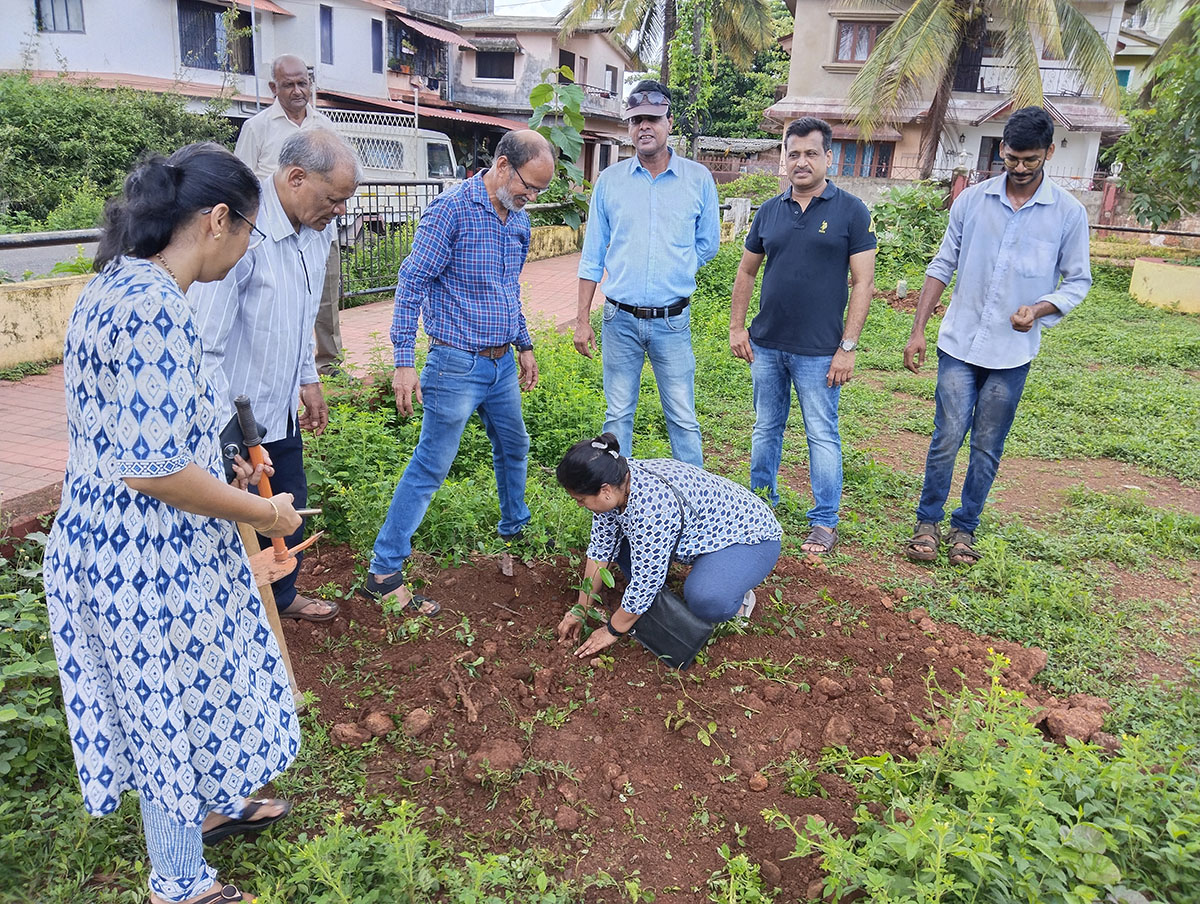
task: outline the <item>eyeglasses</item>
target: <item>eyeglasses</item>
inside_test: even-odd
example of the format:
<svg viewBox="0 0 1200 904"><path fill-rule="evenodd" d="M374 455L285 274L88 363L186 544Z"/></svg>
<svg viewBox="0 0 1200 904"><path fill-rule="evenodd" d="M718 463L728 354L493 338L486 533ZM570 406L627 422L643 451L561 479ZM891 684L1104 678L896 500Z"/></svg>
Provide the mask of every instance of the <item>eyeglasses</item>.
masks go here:
<svg viewBox="0 0 1200 904"><path fill-rule="evenodd" d="M531 186L523 177L518 168L512 167L513 172L517 175L519 180L526 190L526 193L532 193L534 197L547 190L548 186L542 187Z"/></svg>
<svg viewBox="0 0 1200 904"><path fill-rule="evenodd" d="M252 231L253 236L247 246L247 252L260 246L267 237L259 228L240 212L231 209L234 215L241 219L249 225Z"/></svg>
<svg viewBox="0 0 1200 904"><path fill-rule="evenodd" d="M1032 157L1019 157L1006 154L1002 156L1002 160L1005 166L1011 169L1016 169L1019 165L1024 164L1026 171L1032 171L1038 169L1044 162L1045 158L1040 156Z"/></svg>
<svg viewBox="0 0 1200 904"><path fill-rule="evenodd" d="M649 91L641 91L631 93L627 101L627 109L631 109L644 104L655 105L669 105L669 98L664 94L656 89Z"/></svg>

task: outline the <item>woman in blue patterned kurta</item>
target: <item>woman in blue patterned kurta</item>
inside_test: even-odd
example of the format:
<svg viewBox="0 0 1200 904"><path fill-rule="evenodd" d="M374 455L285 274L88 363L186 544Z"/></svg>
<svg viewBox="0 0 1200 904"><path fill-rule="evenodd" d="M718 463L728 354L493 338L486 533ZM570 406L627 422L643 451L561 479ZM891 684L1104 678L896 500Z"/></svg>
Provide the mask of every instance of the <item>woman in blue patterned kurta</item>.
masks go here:
<svg viewBox="0 0 1200 904"><path fill-rule="evenodd" d="M557 480L578 503L594 514L579 607L589 607L589 593L599 589L599 571L603 563L617 562L629 580L620 607L603 629L594 631L576 651L577 657L592 657L630 631L664 585L671 560L692 565L683 589L684 600L691 611L710 623L729 620L738 614L748 615L753 606L753 589L771 572L780 554L782 530L767 504L743 486L684 462L669 459L641 461L623 458L615 435L607 433L572 445L557 468ZM556 629L560 642L578 642L583 624L572 606Z"/></svg>
<svg viewBox="0 0 1200 904"><path fill-rule="evenodd" d="M216 144L200 144L143 163L127 179L123 199L110 203L96 264L99 273L84 289L70 319L63 353L70 447L61 505L48 542L43 575L70 734L85 806L92 815L112 813L125 789L139 793L151 867L152 902L242 900L240 890L219 884L203 856L200 827L205 819L243 816L244 797L286 768L299 748L299 729L287 676L234 523L243 520L269 536L285 536L300 524L287 493L265 500L224 483L213 394L200 368L201 350L185 291L192 282L221 279L246 251L254 229L260 187L246 166ZM243 464L240 484L252 478Z"/></svg>

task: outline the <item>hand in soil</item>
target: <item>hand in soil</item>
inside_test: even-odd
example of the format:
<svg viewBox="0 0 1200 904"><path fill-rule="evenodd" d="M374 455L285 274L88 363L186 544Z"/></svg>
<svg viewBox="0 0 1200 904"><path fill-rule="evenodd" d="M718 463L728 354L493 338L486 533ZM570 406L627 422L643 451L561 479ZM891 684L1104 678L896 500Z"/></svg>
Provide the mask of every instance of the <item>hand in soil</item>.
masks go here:
<svg viewBox="0 0 1200 904"><path fill-rule="evenodd" d="M568 643L577 643L581 635L582 621L569 610L564 616L556 628L556 634L560 645Z"/></svg>
<svg viewBox="0 0 1200 904"><path fill-rule="evenodd" d="M593 632L585 642L573 654L578 658L591 658L617 641L617 637L610 633L607 629L599 628Z"/></svg>

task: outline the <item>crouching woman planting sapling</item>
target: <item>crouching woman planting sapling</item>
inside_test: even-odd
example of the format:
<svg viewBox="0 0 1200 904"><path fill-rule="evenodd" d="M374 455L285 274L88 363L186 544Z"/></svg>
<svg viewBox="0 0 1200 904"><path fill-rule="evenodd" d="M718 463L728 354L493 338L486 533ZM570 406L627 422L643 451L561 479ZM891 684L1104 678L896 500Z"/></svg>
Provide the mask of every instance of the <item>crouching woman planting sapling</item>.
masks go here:
<svg viewBox="0 0 1200 904"><path fill-rule="evenodd" d="M566 613L556 629L559 643L579 643L584 619L577 613L589 608L591 595L599 587L602 568L615 561L629 581L620 606L603 628L595 631L575 650L576 657L593 657L632 630L664 586L671 560L692 565L682 592L687 609L706 622L723 622L753 609L753 589L772 571L780 553L781 528L767 504L744 487L692 465L672 459L634 460L622 457L615 435L609 433L572 445L556 469L558 482L579 504L594 514L579 604Z"/></svg>

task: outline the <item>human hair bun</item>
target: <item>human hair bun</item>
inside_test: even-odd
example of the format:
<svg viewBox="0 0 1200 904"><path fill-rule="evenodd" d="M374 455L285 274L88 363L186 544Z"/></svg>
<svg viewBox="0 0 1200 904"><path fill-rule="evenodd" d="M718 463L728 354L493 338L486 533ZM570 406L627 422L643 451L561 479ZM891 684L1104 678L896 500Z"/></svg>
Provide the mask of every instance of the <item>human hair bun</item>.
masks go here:
<svg viewBox="0 0 1200 904"><path fill-rule="evenodd" d="M153 256L169 244L175 231L200 211L223 203L239 213L257 210L260 192L259 183L247 166L226 149L212 142L187 145L166 158L154 153L139 162L125 180L123 194L106 205L103 232L94 266L98 271L116 256L129 253L145 258Z"/></svg>
<svg viewBox="0 0 1200 904"><path fill-rule="evenodd" d="M596 437L592 442L603 444L603 450L607 452L612 452L621 453L621 449L617 437L612 432L605 432Z"/></svg>

